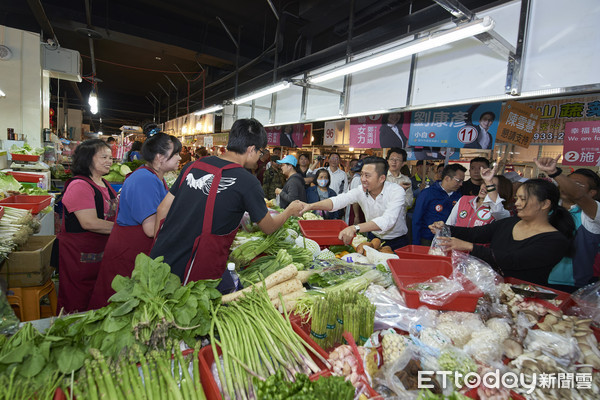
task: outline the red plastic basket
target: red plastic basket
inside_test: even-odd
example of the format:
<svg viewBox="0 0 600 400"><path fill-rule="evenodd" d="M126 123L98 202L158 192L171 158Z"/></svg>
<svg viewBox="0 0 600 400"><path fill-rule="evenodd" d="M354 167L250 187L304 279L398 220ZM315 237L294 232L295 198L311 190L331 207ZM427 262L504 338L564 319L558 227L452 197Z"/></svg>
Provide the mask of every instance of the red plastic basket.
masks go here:
<svg viewBox="0 0 600 400"><path fill-rule="evenodd" d="M50 205L52 196L48 195L47 196L21 195L14 195L16 196L11 196L0 201L0 205L8 207L31 210L32 214L37 214L42 210Z"/></svg>
<svg viewBox="0 0 600 400"><path fill-rule="evenodd" d="M450 277L453 271L451 263L443 260L405 260L391 259L387 261L395 282L403 296L407 307L412 308L416 308L423 306L436 310L446 310L470 312L475 311L478 300L483 294L472 282L463 276L463 286L465 291L460 293L453 299L445 304L438 306L421 302L418 291L407 289L407 286L416 283L424 282L436 276L441 276Z"/></svg>
<svg viewBox="0 0 600 400"><path fill-rule="evenodd" d="M44 179L44 175L33 174L29 173L24 173L12 171L7 171L6 174L11 175L19 182L27 182L36 183L38 182L40 178Z"/></svg>
<svg viewBox="0 0 600 400"><path fill-rule="evenodd" d="M40 155L35 155L17 154L11 153L11 157L13 161L20 161L35 162L39 161L40 157Z"/></svg>
<svg viewBox="0 0 600 400"><path fill-rule="evenodd" d="M426 246L414 245L408 245L393 251L398 255L400 259L437 260L443 260L451 262L451 256L440 256L432 255L428 254L430 247Z"/></svg>
<svg viewBox="0 0 600 400"><path fill-rule="evenodd" d="M199 355L199 364L201 383L206 396L207 400L221 400L222 397L217 384L212 374L211 367L215 360L211 344L201 349ZM297 324L292 321L291 323L292 327L297 334L323 357L328 359L328 354L309 337ZM310 352L309 353L318 366L322 369L322 371L311 376L310 379L315 380L324 375L327 370L324 364ZM220 348L216 348L219 355L221 354Z"/></svg>
<svg viewBox="0 0 600 400"><path fill-rule="evenodd" d="M342 245L344 244L338 237L340 231L348 227L348 226L343 220L299 220L298 222L303 235L307 238L311 239L318 243L320 246L335 245Z"/></svg>

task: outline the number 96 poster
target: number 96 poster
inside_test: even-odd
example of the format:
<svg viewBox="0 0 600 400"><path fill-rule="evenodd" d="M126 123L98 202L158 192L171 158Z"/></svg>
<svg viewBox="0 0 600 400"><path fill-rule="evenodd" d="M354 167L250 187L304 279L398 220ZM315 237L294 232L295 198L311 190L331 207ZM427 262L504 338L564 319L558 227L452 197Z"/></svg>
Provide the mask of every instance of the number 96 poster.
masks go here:
<svg viewBox="0 0 600 400"><path fill-rule="evenodd" d="M493 149L497 132L502 102L480 104L470 104L430 110L420 110L412 112L409 138L409 146L426 146L483 149Z"/></svg>

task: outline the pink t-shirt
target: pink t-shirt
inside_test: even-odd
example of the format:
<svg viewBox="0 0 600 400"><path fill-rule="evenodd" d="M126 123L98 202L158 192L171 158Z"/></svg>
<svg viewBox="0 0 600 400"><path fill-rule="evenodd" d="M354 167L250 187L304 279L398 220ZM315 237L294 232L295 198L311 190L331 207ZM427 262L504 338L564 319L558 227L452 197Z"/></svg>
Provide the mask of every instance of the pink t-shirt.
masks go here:
<svg viewBox="0 0 600 400"><path fill-rule="evenodd" d="M70 183L67 188L62 199L62 203L70 213L87 209L96 209L94 195L95 197L95 191L89 183L78 178ZM99 187L104 200L104 209L105 219L109 218L112 214L114 216L114 212L110 212L114 207L112 205L113 201L111 201L108 188L104 187Z"/></svg>

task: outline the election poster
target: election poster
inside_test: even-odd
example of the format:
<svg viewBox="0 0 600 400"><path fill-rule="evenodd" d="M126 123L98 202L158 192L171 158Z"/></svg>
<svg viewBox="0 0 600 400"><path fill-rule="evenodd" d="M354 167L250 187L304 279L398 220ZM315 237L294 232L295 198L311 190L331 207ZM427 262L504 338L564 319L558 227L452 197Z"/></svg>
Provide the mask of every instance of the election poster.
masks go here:
<svg viewBox="0 0 600 400"><path fill-rule="evenodd" d="M583 166L600 166L600 121L580 121L578 122L567 122L565 125L565 130L563 150L563 165Z"/></svg>

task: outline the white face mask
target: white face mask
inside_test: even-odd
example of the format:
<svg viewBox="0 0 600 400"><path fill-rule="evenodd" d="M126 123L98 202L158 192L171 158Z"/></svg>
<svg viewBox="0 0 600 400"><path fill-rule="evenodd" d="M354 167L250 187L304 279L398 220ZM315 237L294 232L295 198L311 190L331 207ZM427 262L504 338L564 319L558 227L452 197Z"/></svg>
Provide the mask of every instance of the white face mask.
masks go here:
<svg viewBox="0 0 600 400"><path fill-rule="evenodd" d="M321 179L317 180L318 185L321 187L325 187L328 183L329 182L328 179Z"/></svg>

